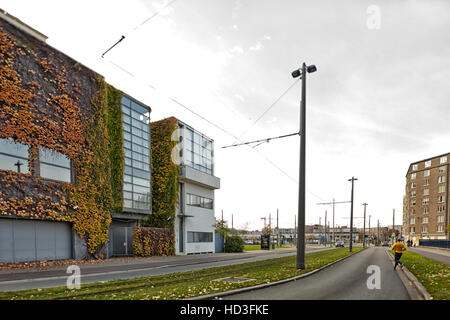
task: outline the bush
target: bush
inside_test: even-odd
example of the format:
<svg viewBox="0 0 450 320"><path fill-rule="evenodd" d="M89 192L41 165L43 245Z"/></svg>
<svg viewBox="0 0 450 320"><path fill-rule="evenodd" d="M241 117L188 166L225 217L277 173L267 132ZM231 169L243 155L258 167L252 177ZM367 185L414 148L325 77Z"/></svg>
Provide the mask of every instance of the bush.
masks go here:
<svg viewBox="0 0 450 320"><path fill-rule="evenodd" d="M244 248L244 243L241 237L237 236L227 236L225 240L225 247L224 249L226 253L241 252L243 252Z"/></svg>
<svg viewBox="0 0 450 320"><path fill-rule="evenodd" d="M134 230L133 252L135 256L142 256L146 257L151 256L167 256L175 254L174 239L174 235L171 229L163 228L141 227L135 227Z"/></svg>

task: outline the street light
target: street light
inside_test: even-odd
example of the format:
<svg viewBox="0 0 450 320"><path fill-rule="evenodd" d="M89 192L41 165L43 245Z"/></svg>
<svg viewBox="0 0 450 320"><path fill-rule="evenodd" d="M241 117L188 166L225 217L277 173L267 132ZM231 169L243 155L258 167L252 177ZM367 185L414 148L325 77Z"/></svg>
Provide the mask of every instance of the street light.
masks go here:
<svg viewBox="0 0 450 320"><path fill-rule="evenodd" d="M349 252L352 252L353 231L353 207L354 189L354 181L358 180L358 179L353 177L350 179L348 179L349 182L350 180L352 184L351 197L351 207L350 226L350 237Z"/></svg>
<svg viewBox="0 0 450 320"><path fill-rule="evenodd" d="M299 133L301 137L300 144L299 173L299 185L298 208L298 218L297 241L297 269L305 269L305 157L306 123L306 73L311 73L316 71L317 69L315 65L306 66L304 62L301 69L293 70L291 74L293 78L301 77L302 80L300 112L300 131Z"/></svg>

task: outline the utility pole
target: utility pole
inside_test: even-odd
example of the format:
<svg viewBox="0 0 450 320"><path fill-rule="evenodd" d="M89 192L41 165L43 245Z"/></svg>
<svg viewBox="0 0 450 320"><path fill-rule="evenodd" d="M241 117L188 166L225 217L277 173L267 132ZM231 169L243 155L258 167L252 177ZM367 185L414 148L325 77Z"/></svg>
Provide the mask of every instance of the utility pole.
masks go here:
<svg viewBox="0 0 450 320"><path fill-rule="evenodd" d="M277 245L280 245L279 240L279 233L280 235L279 228L279 210L277 207Z"/></svg>
<svg viewBox="0 0 450 320"><path fill-rule="evenodd" d="M294 240L297 247L297 223L296 219L297 221L297 217L298 216L294 215Z"/></svg>
<svg viewBox="0 0 450 320"><path fill-rule="evenodd" d="M369 246L370 248L371 240L371 226L370 228L371 215L369 215Z"/></svg>
<svg viewBox="0 0 450 320"><path fill-rule="evenodd" d="M234 214L232 214L232 231L234 228Z"/></svg>
<svg viewBox="0 0 450 320"><path fill-rule="evenodd" d="M350 237L349 252L352 252L353 232L353 209L354 191L354 181L359 179L353 177L347 181L352 181L351 201L351 207L350 226Z"/></svg>
<svg viewBox="0 0 450 320"><path fill-rule="evenodd" d="M395 207L393 210L393 229L392 234L393 232L392 238L392 242L395 243L394 239L395 235Z"/></svg>
<svg viewBox="0 0 450 320"><path fill-rule="evenodd" d="M269 212L269 229L271 229L271 215Z"/></svg>
<svg viewBox="0 0 450 320"><path fill-rule="evenodd" d="M295 78L301 76L302 81L301 90L300 119L300 140L299 173L298 205L298 221L297 244L297 258L296 265L297 269L305 269L305 165L306 155L305 157L306 145L306 74L314 72L318 69L314 65L306 66L306 63L303 63L302 68L292 72L292 76Z"/></svg>
<svg viewBox="0 0 450 320"><path fill-rule="evenodd" d="M261 220L264 220L264 228L266 228L266 217L262 217Z"/></svg>
<svg viewBox="0 0 450 320"><path fill-rule="evenodd" d="M365 237L366 233L365 231L366 221L366 206L369 204L365 203L363 204L364 208L364 219L363 234L363 246L365 249L366 245Z"/></svg>
<svg viewBox="0 0 450 320"><path fill-rule="evenodd" d="M270 238L269 251L270 249L270 244L272 244L273 238L271 227L271 215L269 212L269 240Z"/></svg>
<svg viewBox="0 0 450 320"><path fill-rule="evenodd" d="M377 239L377 243L379 243L380 235L380 227L379 220L378 218L377 223L378 234Z"/></svg>
<svg viewBox="0 0 450 320"><path fill-rule="evenodd" d="M335 204L340 204L349 203L352 201L344 201L336 202L334 198L333 198L332 202L322 203L317 203L317 205L332 205L333 211L333 223L332 240L333 244L335 244L335 233L334 235L335 229Z"/></svg>
<svg viewBox="0 0 450 320"><path fill-rule="evenodd" d="M327 210L325 210L325 222L324 226L325 240L325 247L327 244Z"/></svg>

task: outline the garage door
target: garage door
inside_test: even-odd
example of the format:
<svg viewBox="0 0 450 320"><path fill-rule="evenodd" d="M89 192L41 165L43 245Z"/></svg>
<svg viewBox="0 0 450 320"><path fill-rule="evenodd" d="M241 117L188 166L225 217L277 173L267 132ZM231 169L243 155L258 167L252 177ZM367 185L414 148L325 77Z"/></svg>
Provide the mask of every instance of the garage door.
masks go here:
<svg viewBox="0 0 450 320"><path fill-rule="evenodd" d="M0 262L16 262L31 261L68 259L72 257L71 228L70 223L39 221L8 219L0 219Z"/></svg>

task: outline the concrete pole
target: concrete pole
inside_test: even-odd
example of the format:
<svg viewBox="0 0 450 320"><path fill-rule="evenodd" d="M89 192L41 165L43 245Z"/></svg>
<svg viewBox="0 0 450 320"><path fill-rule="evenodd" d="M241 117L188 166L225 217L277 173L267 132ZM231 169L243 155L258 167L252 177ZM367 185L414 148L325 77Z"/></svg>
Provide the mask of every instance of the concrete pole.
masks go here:
<svg viewBox="0 0 450 320"><path fill-rule="evenodd" d="M363 234L363 246L365 249L366 243L365 239L366 231L365 233L366 217L366 206L369 204L365 203L363 204L364 206L364 219Z"/></svg>
<svg viewBox="0 0 450 320"><path fill-rule="evenodd" d="M307 72L306 67L306 63L303 63L302 68L302 93L300 109L300 145L299 168L299 178L298 201L298 225L297 248L297 258L296 265L297 269L305 269L305 180L306 158L305 154L306 148L306 76Z"/></svg>
<svg viewBox="0 0 450 320"><path fill-rule="evenodd" d="M280 245L279 240L279 234L280 236L279 229L279 210L277 207L277 244Z"/></svg>
<svg viewBox="0 0 450 320"><path fill-rule="evenodd" d="M334 235L335 229L335 200L333 197L333 224L332 239L334 246L335 244L335 233Z"/></svg>

